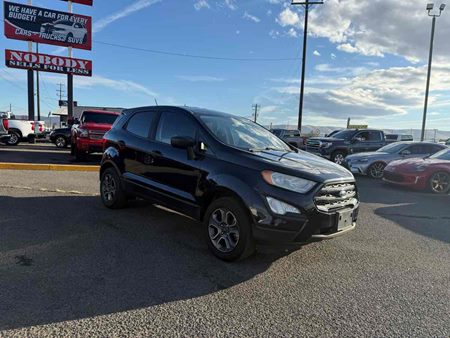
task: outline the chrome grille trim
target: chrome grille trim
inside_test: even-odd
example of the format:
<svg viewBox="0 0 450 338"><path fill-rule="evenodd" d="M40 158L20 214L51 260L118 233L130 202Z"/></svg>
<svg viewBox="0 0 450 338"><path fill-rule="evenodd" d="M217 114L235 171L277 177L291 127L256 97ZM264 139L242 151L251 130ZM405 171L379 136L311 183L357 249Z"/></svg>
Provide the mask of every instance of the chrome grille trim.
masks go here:
<svg viewBox="0 0 450 338"><path fill-rule="evenodd" d="M333 212L348 208L355 208L358 204L357 193L356 186L354 182L348 182L346 183L331 183L327 184L318 192L314 198L315 204L318 210L326 213Z"/></svg>

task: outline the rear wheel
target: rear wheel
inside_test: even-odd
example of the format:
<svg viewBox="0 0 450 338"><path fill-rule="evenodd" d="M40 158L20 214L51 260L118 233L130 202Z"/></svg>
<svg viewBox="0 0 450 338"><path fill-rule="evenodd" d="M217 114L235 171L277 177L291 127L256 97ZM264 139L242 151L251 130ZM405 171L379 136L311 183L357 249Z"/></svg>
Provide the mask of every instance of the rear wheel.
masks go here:
<svg viewBox="0 0 450 338"><path fill-rule="evenodd" d="M107 168L103 173L101 177L100 186L100 192L102 201L105 206L111 209L119 209L125 207L127 202L126 194L122 187L121 181L119 176L117 172L114 168Z"/></svg>
<svg viewBox="0 0 450 338"><path fill-rule="evenodd" d="M59 148L66 148L67 146L67 141L65 137L61 136L57 136L55 140L55 145Z"/></svg>
<svg viewBox="0 0 450 338"><path fill-rule="evenodd" d="M331 159L332 161L337 164L342 165L344 162L346 155L343 151L336 151L332 154Z"/></svg>
<svg viewBox="0 0 450 338"><path fill-rule="evenodd" d="M252 254L255 250L255 242L252 235L250 218L244 207L234 198L224 197L213 201L206 212L204 220L204 225L208 246L214 255L223 260L228 261L233 261L244 258Z"/></svg>
<svg viewBox="0 0 450 338"><path fill-rule="evenodd" d="M7 142L8 145L15 146L19 144L20 140L20 135L19 133L15 131L12 131L8 134L10 134L10 137L8 141Z"/></svg>
<svg viewBox="0 0 450 338"><path fill-rule="evenodd" d="M441 194L445 194L449 192L450 190L450 174L449 174L445 172L435 172L431 177L429 181L430 190L434 193Z"/></svg>
<svg viewBox="0 0 450 338"><path fill-rule="evenodd" d="M382 162L376 162L369 166L368 171L368 175L372 178L376 179L380 179L383 178L384 173L384 169L386 166L386 164Z"/></svg>

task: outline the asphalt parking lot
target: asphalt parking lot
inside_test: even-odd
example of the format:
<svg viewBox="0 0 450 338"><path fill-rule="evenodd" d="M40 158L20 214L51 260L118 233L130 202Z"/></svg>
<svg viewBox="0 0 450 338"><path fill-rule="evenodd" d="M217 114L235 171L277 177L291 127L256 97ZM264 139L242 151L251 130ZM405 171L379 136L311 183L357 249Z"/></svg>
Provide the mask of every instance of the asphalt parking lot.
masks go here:
<svg viewBox="0 0 450 338"><path fill-rule="evenodd" d="M113 211L105 209L97 196L98 178L96 173L0 171L0 336L209 336L264 336L269 337L320 336L351 337L360 336L450 337L450 196L439 196L397 189L365 178L357 178L362 200L358 229L346 236L329 241L312 243L304 246L263 246L249 259L231 264L220 261L210 254L202 238L200 225L179 215L162 210L142 201L133 201L128 209Z"/></svg>

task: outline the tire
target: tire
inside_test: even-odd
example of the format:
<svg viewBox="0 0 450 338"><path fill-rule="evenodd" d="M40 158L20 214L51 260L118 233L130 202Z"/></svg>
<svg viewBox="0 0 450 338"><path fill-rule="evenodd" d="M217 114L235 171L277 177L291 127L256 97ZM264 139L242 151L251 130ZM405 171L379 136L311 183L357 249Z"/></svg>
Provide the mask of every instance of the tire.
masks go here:
<svg viewBox="0 0 450 338"><path fill-rule="evenodd" d="M252 235L251 222L250 216L244 207L235 198L225 197L216 200L212 202L205 213L204 222L204 227L205 235L209 249L214 255L222 260L230 262L247 257L254 253L255 249L255 242Z"/></svg>
<svg viewBox="0 0 450 338"><path fill-rule="evenodd" d="M66 148L67 146L67 139L63 136L57 136L55 140L55 143L56 147L61 148Z"/></svg>
<svg viewBox="0 0 450 338"><path fill-rule="evenodd" d="M7 142L8 145L13 146L17 146L20 142L21 137L19 133L15 131L12 131L8 134L10 134L10 137L8 141Z"/></svg>
<svg viewBox="0 0 450 338"><path fill-rule="evenodd" d="M107 208L114 209L120 209L125 207L127 203L127 199L126 194L122 186L121 180L117 172L114 168L108 168L102 173L100 183L100 195L103 203Z"/></svg>
<svg viewBox="0 0 450 338"><path fill-rule="evenodd" d="M343 165L346 155L346 153L342 151L336 151L332 153L331 160L335 163L341 165Z"/></svg>
<svg viewBox="0 0 450 338"><path fill-rule="evenodd" d="M367 170L367 174L372 178L375 179L379 179L383 178L383 172L386 165L384 162L376 162L372 164L371 164Z"/></svg>
<svg viewBox="0 0 450 338"><path fill-rule="evenodd" d="M445 172L436 172L430 177L429 182L429 188L431 192L438 194L445 194L449 193L450 189L450 174Z"/></svg>

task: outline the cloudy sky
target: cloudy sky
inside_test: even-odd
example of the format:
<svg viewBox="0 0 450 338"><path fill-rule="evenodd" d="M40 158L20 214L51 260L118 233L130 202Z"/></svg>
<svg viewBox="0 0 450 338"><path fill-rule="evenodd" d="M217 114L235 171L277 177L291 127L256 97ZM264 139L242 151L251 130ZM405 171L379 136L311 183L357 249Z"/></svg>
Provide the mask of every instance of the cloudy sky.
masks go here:
<svg viewBox="0 0 450 338"><path fill-rule="evenodd" d="M303 7L290 5L290 0L122 0L114 1L94 0L95 7L75 5L75 12L94 16L94 46L92 52L75 50L74 56L94 60L94 76L90 78L76 77L75 82L75 99L82 105L117 106L127 107L149 105L154 103L201 106L250 117L253 103L262 105L260 120L263 124L276 123L296 124L298 105L303 28ZM396 128L420 128L423 106L431 22L425 10L427 0L325 0L325 4L313 8L310 18L305 105L305 124L344 126L348 116L356 123L367 123L373 127ZM450 129L450 7L437 21L428 128ZM26 113L26 75L24 71L5 68L0 59L0 110L6 110L10 103L17 114ZM42 109L47 113L56 109L56 84L66 81L64 75L42 74ZM68 3L54 0L34 0L33 5L65 10ZM0 48L26 50L26 43L7 39L1 34ZM40 51L45 53L66 54L65 49L42 45Z"/></svg>

